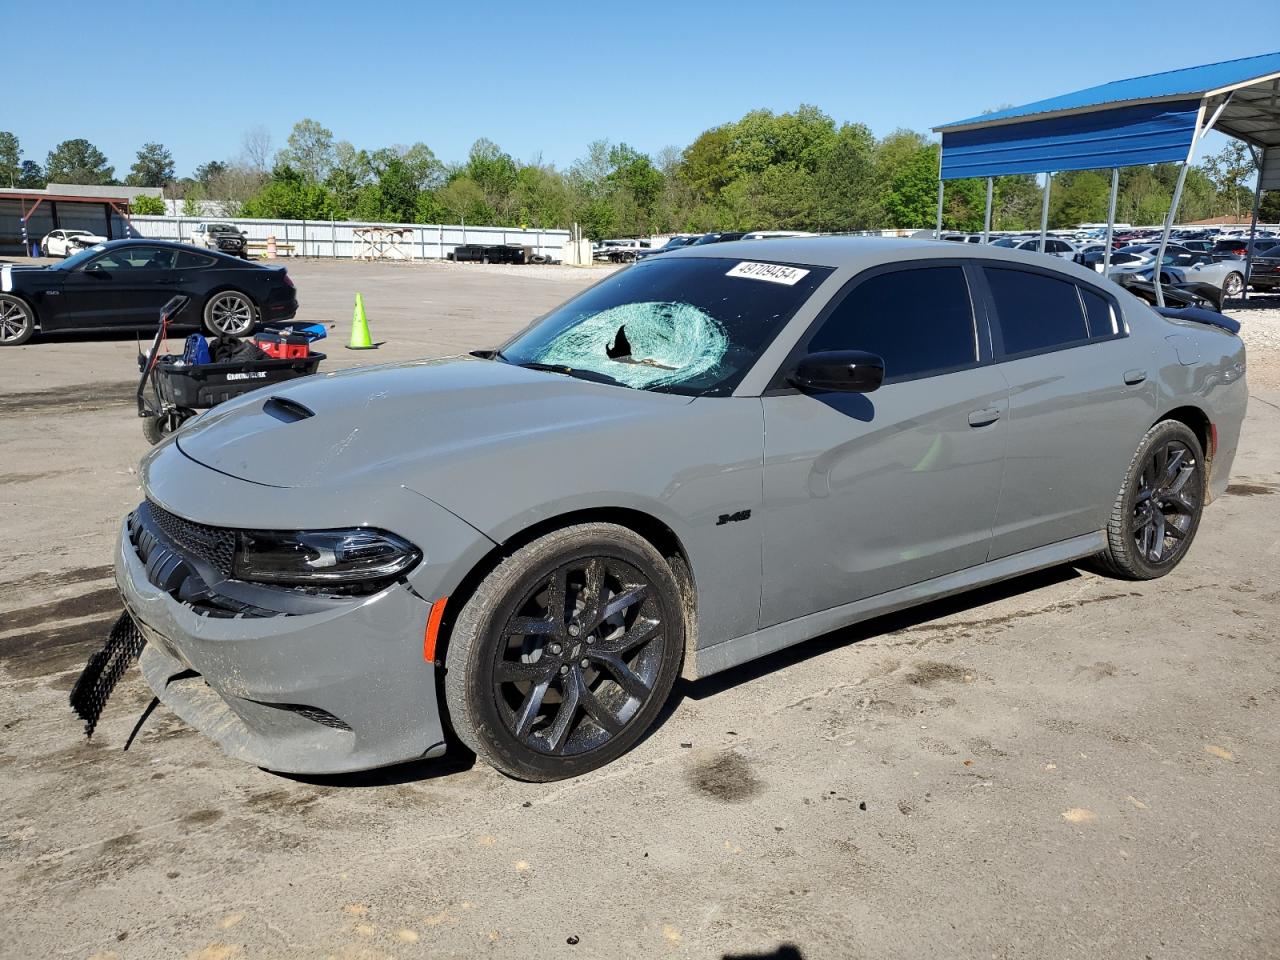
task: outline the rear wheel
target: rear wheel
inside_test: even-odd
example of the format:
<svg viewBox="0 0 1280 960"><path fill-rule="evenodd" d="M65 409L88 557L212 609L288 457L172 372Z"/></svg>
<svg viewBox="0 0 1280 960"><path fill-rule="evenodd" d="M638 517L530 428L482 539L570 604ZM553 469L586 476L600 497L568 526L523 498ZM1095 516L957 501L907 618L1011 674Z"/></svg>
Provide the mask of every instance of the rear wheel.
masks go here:
<svg viewBox="0 0 1280 960"><path fill-rule="evenodd" d="M35 315L31 307L22 299L6 294L0 294L0 346L17 346L28 342L35 333Z"/></svg>
<svg viewBox="0 0 1280 960"><path fill-rule="evenodd" d="M684 648L684 604L670 567L654 547L630 529L611 524L591 523L558 530L516 551L485 578L460 613L452 631L445 678L446 701L455 732L478 756L508 776L531 781L550 781L583 774L618 758L641 738L660 712L680 670Z"/></svg>
<svg viewBox="0 0 1280 960"><path fill-rule="evenodd" d="M252 300L245 294L239 291L227 290L214 294L207 302L204 309L204 324L208 332L215 336L227 336L244 337L253 330L256 319L256 312Z"/></svg>
<svg viewBox="0 0 1280 960"><path fill-rule="evenodd" d="M1109 573L1131 579L1154 579L1169 573L1185 555L1197 531L1202 511L1206 477L1200 443L1193 431L1182 422L1166 420L1159 423L1148 432L1136 451L1114 505L1107 530L1108 548L1096 558Z"/></svg>

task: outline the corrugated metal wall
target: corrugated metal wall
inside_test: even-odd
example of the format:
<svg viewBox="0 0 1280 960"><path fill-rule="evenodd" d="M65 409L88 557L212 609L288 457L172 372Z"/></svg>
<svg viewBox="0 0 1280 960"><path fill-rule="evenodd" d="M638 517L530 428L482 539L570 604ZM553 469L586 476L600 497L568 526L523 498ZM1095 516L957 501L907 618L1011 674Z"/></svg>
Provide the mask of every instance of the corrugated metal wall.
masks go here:
<svg viewBox="0 0 1280 960"><path fill-rule="evenodd" d="M353 258L359 245L354 229L375 226L408 228L412 233L399 245L408 259L442 259L458 245L464 243L500 244L507 243L532 246L540 253L559 258L562 245L570 238L568 230L544 230L458 225L425 225L323 221L274 220L222 218L217 221L232 223L247 234L251 244L261 244L274 234L281 255ZM200 219L187 217L151 216L133 216L133 235L151 238L189 241Z"/></svg>
<svg viewBox="0 0 1280 960"><path fill-rule="evenodd" d="M87 230L99 235L117 238L127 236L125 220L100 201L44 201L39 204L27 223L27 243L40 243L51 230L59 228ZM24 210L30 210L33 202L0 197L0 255L19 256L26 254L22 244L21 218Z"/></svg>

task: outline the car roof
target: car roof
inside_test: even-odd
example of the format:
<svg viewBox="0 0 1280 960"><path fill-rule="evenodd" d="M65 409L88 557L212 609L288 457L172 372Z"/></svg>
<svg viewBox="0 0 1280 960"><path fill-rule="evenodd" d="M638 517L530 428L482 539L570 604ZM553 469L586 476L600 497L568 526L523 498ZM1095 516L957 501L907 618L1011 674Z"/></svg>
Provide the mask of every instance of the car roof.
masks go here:
<svg viewBox="0 0 1280 960"><path fill-rule="evenodd" d="M105 250L110 250L128 247L148 246L177 249L217 258L241 265L260 265L245 261L217 250L213 250L187 243L162 239L142 238L125 238L116 240L110 240L98 245Z"/></svg>
<svg viewBox="0 0 1280 960"><path fill-rule="evenodd" d="M978 259L1050 269L1096 281L1096 272L1078 266L1062 258L1051 258L1037 252L980 244L959 245L949 241L885 237L826 236L822 237L773 238L764 245L757 241L742 240L681 248L662 255L661 261L683 258L734 259L800 264L833 268L839 271L858 271L879 265L925 259Z"/></svg>

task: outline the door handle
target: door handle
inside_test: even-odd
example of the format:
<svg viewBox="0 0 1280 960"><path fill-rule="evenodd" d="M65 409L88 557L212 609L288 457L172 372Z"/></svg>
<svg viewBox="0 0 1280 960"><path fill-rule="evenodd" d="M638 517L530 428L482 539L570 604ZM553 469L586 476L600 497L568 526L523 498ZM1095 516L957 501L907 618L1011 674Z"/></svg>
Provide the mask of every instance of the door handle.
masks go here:
<svg viewBox="0 0 1280 960"><path fill-rule="evenodd" d="M1000 408L990 407L973 411L968 416L968 422L973 427L980 427L988 425L998 420L1001 414Z"/></svg>
<svg viewBox="0 0 1280 960"><path fill-rule="evenodd" d="M1126 370L1123 375L1124 383L1128 385L1136 385L1145 381L1147 374L1145 370L1137 369Z"/></svg>

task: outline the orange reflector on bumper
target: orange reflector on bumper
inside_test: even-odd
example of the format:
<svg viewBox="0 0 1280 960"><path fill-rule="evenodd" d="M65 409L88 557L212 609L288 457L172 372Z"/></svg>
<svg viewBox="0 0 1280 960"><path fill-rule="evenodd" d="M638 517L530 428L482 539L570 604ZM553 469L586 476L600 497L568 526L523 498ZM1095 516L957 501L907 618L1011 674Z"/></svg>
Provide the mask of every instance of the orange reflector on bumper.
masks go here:
<svg viewBox="0 0 1280 960"><path fill-rule="evenodd" d="M424 635L424 658L427 662L434 663L436 659L436 652L438 635L448 597L442 597L435 601L431 607Z"/></svg>

